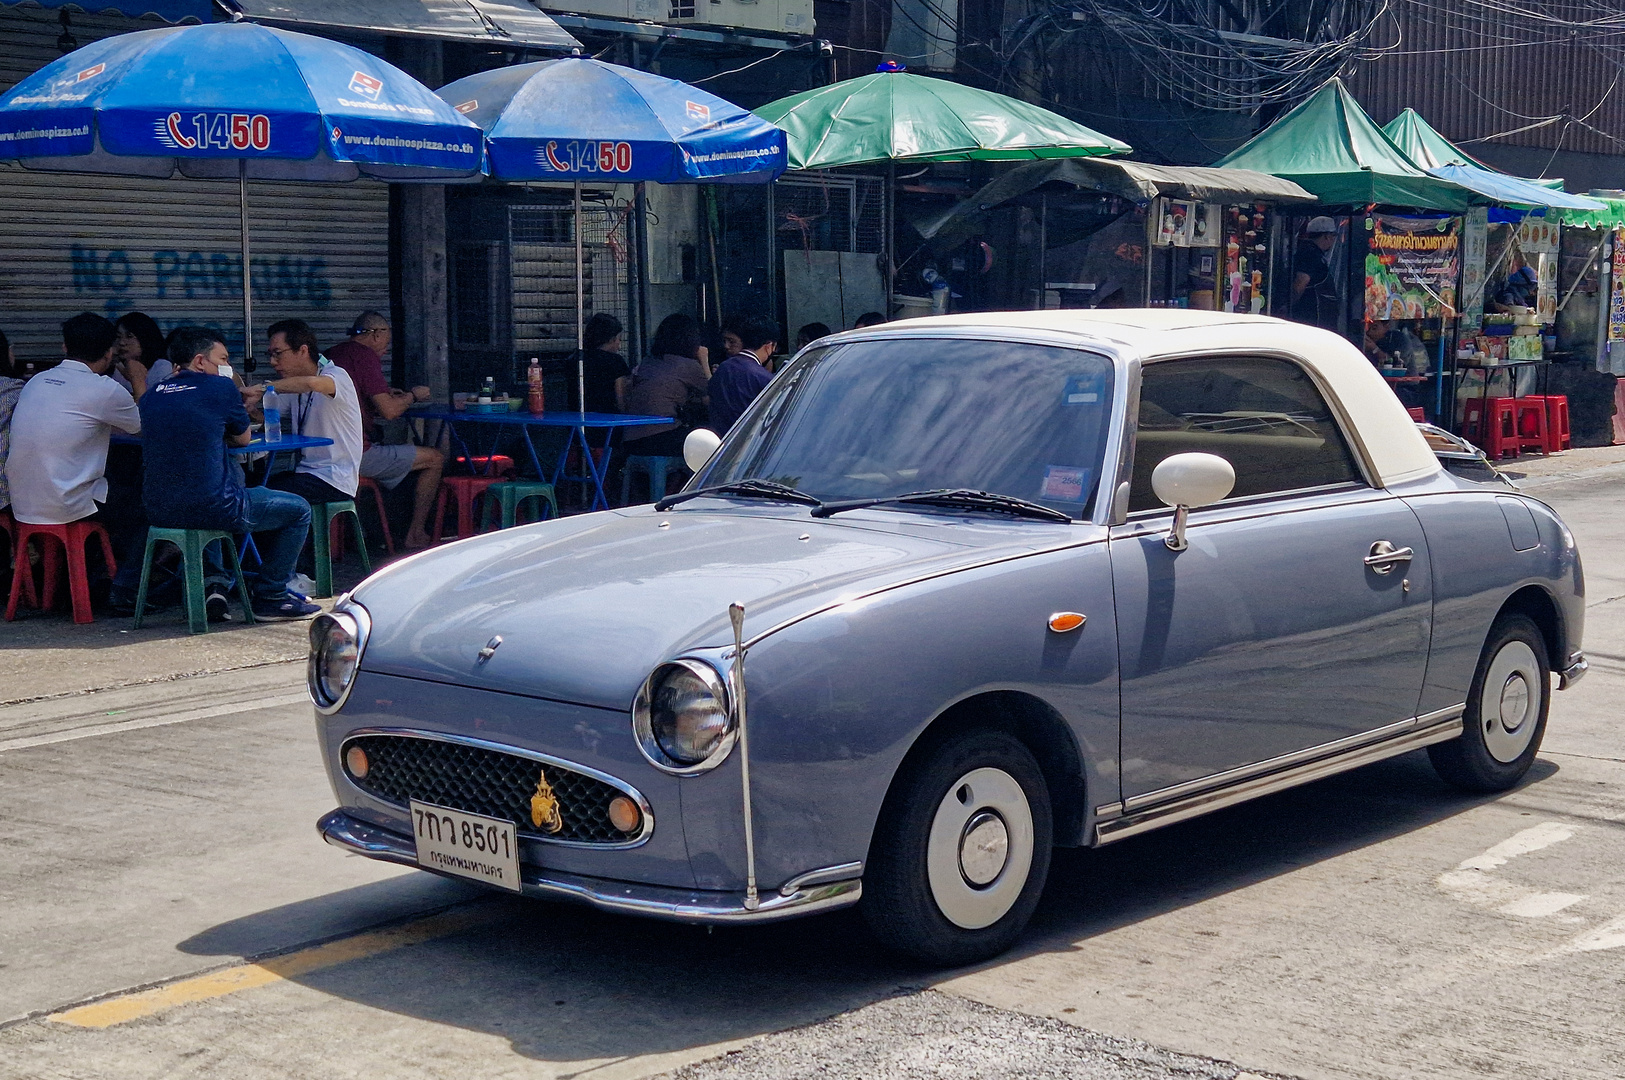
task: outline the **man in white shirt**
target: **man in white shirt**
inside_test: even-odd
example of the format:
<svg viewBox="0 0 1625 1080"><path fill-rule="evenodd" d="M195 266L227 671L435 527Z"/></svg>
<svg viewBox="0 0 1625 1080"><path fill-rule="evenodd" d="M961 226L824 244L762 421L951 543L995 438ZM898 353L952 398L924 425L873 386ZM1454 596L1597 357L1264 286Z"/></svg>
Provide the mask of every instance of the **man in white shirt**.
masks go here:
<svg viewBox="0 0 1625 1080"><path fill-rule="evenodd" d="M107 375L114 365L115 327L104 317L86 311L62 323L64 361L32 377L21 390L12 419L9 451L4 464L14 518L32 524L66 524L95 516L107 525L120 566L113 583L115 604L133 599L146 530L139 489L111 491L105 474L111 435L115 430L134 435L141 430L140 416L131 394ZM145 392L145 375L136 364L131 368L135 397Z"/></svg>
<svg viewBox="0 0 1625 1080"><path fill-rule="evenodd" d="M361 411L355 387L348 373L322 356L312 329L302 320L292 319L274 323L268 330L268 354L278 378L268 383L242 388L249 409L257 410L267 386L284 397L283 411L291 416L294 434L332 439L334 444L302 450L295 472L274 474L268 483L270 487L300 495L313 504L353 499L357 490L363 446Z"/></svg>

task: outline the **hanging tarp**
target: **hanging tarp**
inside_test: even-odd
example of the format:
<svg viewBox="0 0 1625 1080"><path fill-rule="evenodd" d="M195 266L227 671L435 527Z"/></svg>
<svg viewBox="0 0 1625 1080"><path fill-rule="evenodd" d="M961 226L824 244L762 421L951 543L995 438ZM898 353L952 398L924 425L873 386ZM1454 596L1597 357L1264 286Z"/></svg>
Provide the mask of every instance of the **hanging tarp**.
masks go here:
<svg viewBox="0 0 1625 1080"><path fill-rule="evenodd" d="M1263 202L1306 204L1316 201L1314 196L1292 181L1250 170L1204 167L1169 167L1117 159L1083 158L1033 162L1012 168L939 217L920 226L921 234L927 238L975 229L980 218L989 210L1050 185L1103 192L1139 203L1162 197L1196 202L1225 204Z"/></svg>
<svg viewBox="0 0 1625 1080"><path fill-rule="evenodd" d="M1589 196L1601 205L1601 210L1591 211L1564 209L1559 212L1558 218L1563 226L1593 229L1606 229L1625 228L1625 200L1599 196Z"/></svg>
<svg viewBox="0 0 1625 1080"><path fill-rule="evenodd" d="M1456 183L1501 206L1563 208L1594 212L1605 208L1597 199L1564 193L1560 181L1550 182L1514 177L1485 166L1447 140L1412 109L1407 108L1382 129L1406 155L1433 176Z"/></svg>
<svg viewBox="0 0 1625 1080"><path fill-rule="evenodd" d="M1235 152L1218 161L1217 166L1248 169L1290 179L1330 206L1386 205L1459 212L1481 198L1455 183L1431 176L1413 163L1371 119L1339 79L1333 80Z"/></svg>

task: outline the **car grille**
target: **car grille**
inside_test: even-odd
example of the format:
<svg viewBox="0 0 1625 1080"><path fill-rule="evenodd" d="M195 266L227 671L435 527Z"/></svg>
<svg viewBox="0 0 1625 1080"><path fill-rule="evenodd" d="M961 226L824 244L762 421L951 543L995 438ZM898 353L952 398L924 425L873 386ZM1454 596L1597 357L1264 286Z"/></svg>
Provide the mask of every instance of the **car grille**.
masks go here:
<svg viewBox="0 0 1625 1080"><path fill-rule="evenodd" d="M363 790L383 800L405 807L409 799L516 822L520 834L546 839L609 844L624 843L639 835L623 833L612 825L607 811L611 800L626 793L597 779L569 769L489 749L431 739L373 734L347 741L344 747L361 746L369 760L368 776L350 780ZM533 826L530 806L543 770L559 805L563 828L554 834Z"/></svg>

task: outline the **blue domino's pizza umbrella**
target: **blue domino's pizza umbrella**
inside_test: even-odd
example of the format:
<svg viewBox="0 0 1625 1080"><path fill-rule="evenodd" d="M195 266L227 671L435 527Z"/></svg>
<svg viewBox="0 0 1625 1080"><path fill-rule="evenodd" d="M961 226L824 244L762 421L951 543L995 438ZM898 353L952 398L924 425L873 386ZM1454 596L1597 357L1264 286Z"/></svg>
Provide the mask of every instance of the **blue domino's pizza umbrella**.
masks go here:
<svg viewBox="0 0 1625 1080"><path fill-rule="evenodd" d="M742 108L688 84L626 67L579 56L502 68L473 75L440 88L438 95L485 130L489 175L503 181L571 181L574 185L578 351L583 350L585 313L581 181L684 183L725 182L770 182L783 172L787 161L785 132ZM584 409L584 365L578 362L578 395Z"/></svg>
<svg viewBox="0 0 1625 1080"><path fill-rule="evenodd" d="M240 22L155 29L115 36L87 45L38 70L0 98L0 156L34 169L158 177L237 178L242 202L242 273L245 344L251 352L253 339L247 194L248 179L341 182L364 176L393 181L447 181L477 176L483 171L484 149L480 131L419 82L379 58L336 41Z"/></svg>

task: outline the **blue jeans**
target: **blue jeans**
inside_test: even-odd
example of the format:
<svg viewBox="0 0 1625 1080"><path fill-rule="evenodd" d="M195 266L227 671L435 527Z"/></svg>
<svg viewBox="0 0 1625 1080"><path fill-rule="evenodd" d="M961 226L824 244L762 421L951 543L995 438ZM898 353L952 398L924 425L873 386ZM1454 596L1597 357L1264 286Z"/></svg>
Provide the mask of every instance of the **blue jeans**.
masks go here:
<svg viewBox="0 0 1625 1080"><path fill-rule="evenodd" d="M248 505L246 514L247 532L257 534L256 544L262 560L256 574L247 575L251 592L257 600L282 600L287 594L287 582L292 576L309 531L311 520L310 504L297 495L255 485L246 489ZM232 579L223 562L223 554L218 543L209 545L206 554L206 573L210 582L230 587Z"/></svg>

